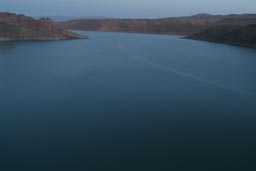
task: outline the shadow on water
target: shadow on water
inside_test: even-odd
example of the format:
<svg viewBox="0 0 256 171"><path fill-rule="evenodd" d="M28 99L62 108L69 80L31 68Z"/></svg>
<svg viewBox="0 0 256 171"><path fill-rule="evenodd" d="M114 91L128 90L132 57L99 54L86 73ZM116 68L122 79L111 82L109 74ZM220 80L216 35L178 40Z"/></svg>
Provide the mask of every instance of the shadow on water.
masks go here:
<svg viewBox="0 0 256 171"><path fill-rule="evenodd" d="M6 53L10 52L16 49L16 48L20 43L21 45L21 42L13 41L7 41L1 42L0 40L0 55Z"/></svg>
<svg viewBox="0 0 256 171"><path fill-rule="evenodd" d="M17 48L17 47L31 44L40 43L48 43L51 41L43 41L45 42L41 41L3 41L1 42L0 40L0 55L3 54L7 54L11 52L16 50Z"/></svg>
<svg viewBox="0 0 256 171"><path fill-rule="evenodd" d="M8 54L10 52L15 51L19 46L23 46L36 45L34 44L41 46L47 45L47 46L52 43L53 44L55 44L56 42L60 42L77 41L81 40L80 41L82 40L78 39L76 40L74 39L70 40L41 40L43 41L39 40L27 40L15 41L17 40L13 41L0 41L0 55L3 54Z"/></svg>

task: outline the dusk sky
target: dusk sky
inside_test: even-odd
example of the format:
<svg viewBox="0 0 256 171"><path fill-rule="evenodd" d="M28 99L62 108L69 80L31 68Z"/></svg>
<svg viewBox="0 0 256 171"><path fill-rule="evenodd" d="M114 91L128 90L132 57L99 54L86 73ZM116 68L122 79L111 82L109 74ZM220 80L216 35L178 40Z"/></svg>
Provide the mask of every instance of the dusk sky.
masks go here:
<svg viewBox="0 0 256 171"><path fill-rule="evenodd" d="M19 13L34 16L101 16L123 18L127 17L134 18L141 18L145 17L152 18L177 16L181 16L194 14L199 13L224 14L237 13L256 13L256 0L216 0L212 1L208 0L0 0L0 11L5 11Z"/></svg>

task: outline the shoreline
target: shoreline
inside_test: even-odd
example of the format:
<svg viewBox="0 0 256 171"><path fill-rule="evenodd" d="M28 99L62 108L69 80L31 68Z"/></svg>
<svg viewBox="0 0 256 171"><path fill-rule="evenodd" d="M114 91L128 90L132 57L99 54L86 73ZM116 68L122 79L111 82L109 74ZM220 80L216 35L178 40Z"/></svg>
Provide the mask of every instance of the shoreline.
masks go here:
<svg viewBox="0 0 256 171"><path fill-rule="evenodd" d="M190 38L187 36L183 34L178 34L162 33L154 33L132 32L116 31L105 31L91 30L87 30L73 29L70 31L86 31L93 32L110 33L118 33L135 34L139 34L152 35L175 36L180 37L182 39L191 40L207 42L212 43L222 44L234 46L240 47L244 47L254 49L256 49L256 45L249 45L236 43L220 42L211 40L207 40L201 39Z"/></svg>

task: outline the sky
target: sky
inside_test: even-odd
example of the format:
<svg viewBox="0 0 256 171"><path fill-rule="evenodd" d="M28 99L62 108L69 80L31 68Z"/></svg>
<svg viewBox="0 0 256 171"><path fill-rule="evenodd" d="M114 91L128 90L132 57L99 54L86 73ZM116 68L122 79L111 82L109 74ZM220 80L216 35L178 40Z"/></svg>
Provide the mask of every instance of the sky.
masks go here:
<svg viewBox="0 0 256 171"><path fill-rule="evenodd" d="M256 0L0 0L0 11L17 13L24 14L36 17L43 16L99 16L121 18L155 18L166 17L185 16L200 13L223 14L229 14L234 13L238 14L245 13L256 13Z"/></svg>

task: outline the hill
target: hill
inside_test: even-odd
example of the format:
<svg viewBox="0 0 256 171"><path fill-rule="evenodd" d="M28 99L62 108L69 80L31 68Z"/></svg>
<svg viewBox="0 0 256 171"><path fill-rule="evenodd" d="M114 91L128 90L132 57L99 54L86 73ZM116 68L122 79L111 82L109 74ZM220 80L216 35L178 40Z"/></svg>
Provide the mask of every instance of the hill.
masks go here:
<svg viewBox="0 0 256 171"><path fill-rule="evenodd" d="M66 22L60 24L67 29L82 30L98 31L111 32L126 32L143 33L166 34L171 34L186 35L195 33L202 30L206 29L210 26L210 22L212 22L207 19L195 18L164 18L160 19L87 19L73 20Z"/></svg>
<svg viewBox="0 0 256 171"><path fill-rule="evenodd" d="M0 40L51 40L70 39L74 39L87 38L85 37L69 31L54 23L51 19L47 18L42 18L38 20L32 18L24 15L19 15L12 13L6 13L0 12Z"/></svg>
<svg viewBox="0 0 256 171"><path fill-rule="evenodd" d="M82 30L114 32L130 32L143 33L166 34L171 34L188 35L200 32L210 28L218 25L229 24L237 24L242 25L240 24L246 25L256 23L256 15L252 14L234 15L236 14L228 15L221 15L201 14L197 14L197 15L182 17L165 18L155 19L80 19L59 23L67 29Z"/></svg>
<svg viewBox="0 0 256 171"><path fill-rule="evenodd" d="M205 31L186 37L190 39L209 41L223 43L251 47L255 47L256 49L256 24L251 24L251 25L239 27L240 26L222 26L211 28Z"/></svg>
<svg viewBox="0 0 256 171"><path fill-rule="evenodd" d="M60 23L60 25L68 29L79 30L101 31L108 32L127 32L142 33L165 34L183 35L187 38L200 40L213 41L217 42L248 46L255 47L255 37L254 37L256 21L256 14L241 14L219 15L203 14L205 13L191 16L181 17L168 18L154 19L87 19L73 20L66 22Z"/></svg>

